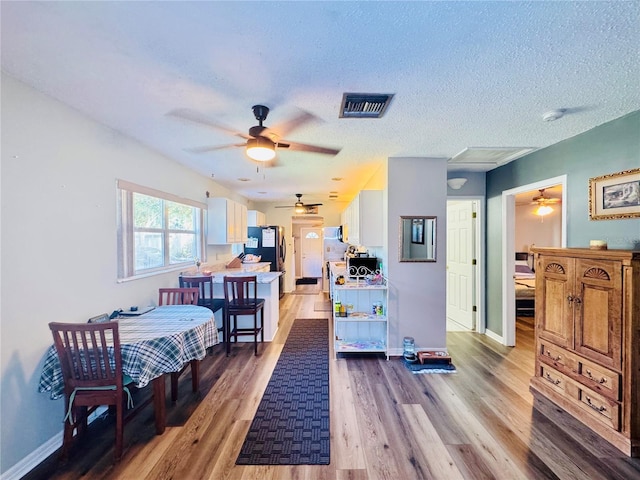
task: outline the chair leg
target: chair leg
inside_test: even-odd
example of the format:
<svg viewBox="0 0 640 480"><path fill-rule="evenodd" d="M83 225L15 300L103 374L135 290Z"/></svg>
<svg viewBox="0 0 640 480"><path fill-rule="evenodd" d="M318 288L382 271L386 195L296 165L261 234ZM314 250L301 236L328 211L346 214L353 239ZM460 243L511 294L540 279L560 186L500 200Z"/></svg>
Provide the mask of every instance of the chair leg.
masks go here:
<svg viewBox="0 0 640 480"><path fill-rule="evenodd" d="M230 326L230 314L227 312L225 312L224 319L224 336L225 340L226 356L228 357L230 354L230 339L231 335Z"/></svg>
<svg viewBox="0 0 640 480"><path fill-rule="evenodd" d="M114 459L117 463L121 459L123 451L123 403L121 400L116 407L116 423Z"/></svg>
<svg viewBox="0 0 640 480"><path fill-rule="evenodd" d="M258 344L257 319L258 313L256 310L254 313L254 356L257 356L258 352Z"/></svg>

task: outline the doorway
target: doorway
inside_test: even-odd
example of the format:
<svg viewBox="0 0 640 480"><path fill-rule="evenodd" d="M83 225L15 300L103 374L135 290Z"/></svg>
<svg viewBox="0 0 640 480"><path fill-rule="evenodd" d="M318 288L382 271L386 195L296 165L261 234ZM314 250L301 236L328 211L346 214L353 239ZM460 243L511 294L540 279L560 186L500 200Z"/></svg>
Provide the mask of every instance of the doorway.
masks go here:
<svg viewBox="0 0 640 480"><path fill-rule="evenodd" d="M300 232L301 258L301 272L303 278L322 278L323 244L322 229L317 227L301 227Z"/></svg>
<svg viewBox="0 0 640 480"><path fill-rule="evenodd" d="M292 216L291 221L291 227L293 242L292 260L294 261L293 275L294 283L301 278L305 277L307 272L303 272L303 260L307 246L303 244L303 238L302 229L310 229L319 231L319 238L320 260L319 262L320 272L316 277L321 279L322 275L322 229L324 225L324 218L320 216L304 216Z"/></svg>
<svg viewBox="0 0 640 480"><path fill-rule="evenodd" d="M482 229L484 212L484 199L480 197L451 197L447 202L447 264L446 287L447 305L446 309L447 323L447 331L474 331L480 333L485 332L484 307L484 246Z"/></svg>
<svg viewBox="0 0 640 480"><path fill-rule="evenodd" d="M558 208L561 214L560 233L560 245L536 245L541 247L552 246L566 247L566 215L567 192L566 185L567 179L566 174L504 191L502 195L502 209L503 213L502 232L502 343L507 346L515 346L516 340L516 301L514 275L515 269L515 259L516 253L524 249L524 241L520 240L516 245L517 214L516 199L521 194L529 193L533 196L542 189L561 188L561 198ZM529 247L534 242L526 242Z"/></svg>

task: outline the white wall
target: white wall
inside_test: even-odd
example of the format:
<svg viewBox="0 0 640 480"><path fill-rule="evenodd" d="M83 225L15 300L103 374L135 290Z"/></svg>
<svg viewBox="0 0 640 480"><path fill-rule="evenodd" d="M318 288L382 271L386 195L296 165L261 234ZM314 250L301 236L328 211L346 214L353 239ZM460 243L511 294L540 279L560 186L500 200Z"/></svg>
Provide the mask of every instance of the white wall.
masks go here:
<svg viewBox="0 0 640 480"><path fill-rule="evenodd" d="M1 222L1 306L0 311L1 349L0 418L2 422L0 463L3 473L62 430L63 400L52 401L47 394L38 392L38 382L44 354L53 341L47 324L52 321L82 322L92 316L132 305L145 305L156 302L158 287L177 285L177 272L116 284L116 182L118 178L205 203L207 189L215 196L235 196L216 183L81 115L76 111L3 74L1 98L2 129L1 134L2 158L1 169L2 203ZM209 256L229 256L230 247L209 247Z"/></svg>
<svg viewBox="0 0 640 480"><path fill-rule="evenodd" d="M447 195L446 173L447 166L446 159L420 158L389 158L388 163L387 213L388 225L388 255L387 266L389 285L390 348L394 354L401 354L403 336L413 336L418 349L432 348L437 349L446 349L446 205ZM401 263L398 259L399 241L398 229L400 216L437 216L436 231L436 262Z"/></svg>
<svg viewBox="0 0 640 480"><path fill-rule="evenodd" d="M515 209L515 245L516 251L525 252L533 245L540 247L560 247L562 243L562 237L561 206L559 203L550 214L542 217L532 214L536 207L533 205L518 205Z"/></svg>

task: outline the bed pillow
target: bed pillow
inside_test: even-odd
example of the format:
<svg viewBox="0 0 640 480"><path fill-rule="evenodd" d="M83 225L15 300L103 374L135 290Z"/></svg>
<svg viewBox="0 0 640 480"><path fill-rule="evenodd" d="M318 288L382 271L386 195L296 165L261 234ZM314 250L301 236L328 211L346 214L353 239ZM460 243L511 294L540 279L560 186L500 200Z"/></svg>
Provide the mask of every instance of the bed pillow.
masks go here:
<svg viewBox="0 0 640 480"><path fill-rule="evenodd" d="M515 267L516 274L517 273L521 273L532 274L534 273L531 268L527 265L516 264Z"/></svg>

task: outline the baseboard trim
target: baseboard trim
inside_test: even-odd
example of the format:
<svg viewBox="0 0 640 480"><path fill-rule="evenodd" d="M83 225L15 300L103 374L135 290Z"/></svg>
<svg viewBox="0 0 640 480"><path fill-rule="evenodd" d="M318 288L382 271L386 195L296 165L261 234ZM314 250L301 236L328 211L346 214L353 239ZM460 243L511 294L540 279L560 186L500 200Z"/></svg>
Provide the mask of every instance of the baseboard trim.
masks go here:
<svg viewBox="0 0 640 480"><path fill-rule="evenodd" d="M60 448L62 444L63 435L62 431L40 446L16 464L3 473L0 477L1 480L18 480L26 475L46 459L53 453Z"/></svg>
<svg viewBox="0 0 640 480"><path fill-rule="evenodd" d="M503 345L504 345L504 339L503 337L488 329L485 330L485 335L495 341Z"/></svg>
<svg viewBox="0 0 640 480"><path fill-rule="evenodd" d="M0 474L0 480L19 480L30 472L39 465L62 446L63 440L63 432L62 430L6 471ZM89 416L88 421L89 424L109 409L105 406L101 406Z"/></svg>

